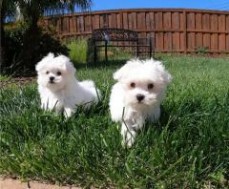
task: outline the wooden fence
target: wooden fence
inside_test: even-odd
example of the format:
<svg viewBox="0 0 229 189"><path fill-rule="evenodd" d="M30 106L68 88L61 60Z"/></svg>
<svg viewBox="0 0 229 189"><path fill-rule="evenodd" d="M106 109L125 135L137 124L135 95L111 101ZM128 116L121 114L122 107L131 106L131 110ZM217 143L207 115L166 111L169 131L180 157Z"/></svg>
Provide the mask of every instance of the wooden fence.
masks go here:
<svg viewBox="0 0 229 189"><path fill-rule="evenodd" d="M55 27L58 34L61 38L66 38L89 37L93 29L106 27L131 29L137 31L140 37L148 37L150 36L154 38L154 46L156 52L183 53L206 52L213 53L222 53L229 54L229 11L215 11L199 10L177 9L132 9L130 10L116 10L82 13L69 15L46 17L44 20L47 25L52 25Z"/></svg>

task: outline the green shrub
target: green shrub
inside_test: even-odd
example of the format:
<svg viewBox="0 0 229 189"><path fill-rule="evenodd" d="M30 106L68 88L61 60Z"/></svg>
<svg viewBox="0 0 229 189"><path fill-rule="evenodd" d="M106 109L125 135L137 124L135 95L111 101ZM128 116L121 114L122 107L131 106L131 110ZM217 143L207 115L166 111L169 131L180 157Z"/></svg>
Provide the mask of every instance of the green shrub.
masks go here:
<svg viewBox="0 0 229 189"><path fill-rule="evenodd" d="M87 61L87 41L84 39L78 39L74 41L71 41L71 42L67 44L67 46L69 50L69 56L71 60L75 63L86 63Z"/></svg>
<svg viewBox="0 0 229 189"><path fill-rule="evenodd" d="M209 48L207 47L200 47L202 46L196 48L196 53L202 55L207 54L209 50Z"/></svg>
<svg viewBox="0 0 229 189"><path fill-rule="evenodd" d="M90 41L86 39L78 39L67 43L67 46L69 50L69 56L72 61L77 64L81 63L90 63L94 61L94 47ZM107 55L109 60L125 60L131 57L131 54L130 49L127 49L115 47L108 47ZM98 61L102 61L105 60L105 48L103 47L97 49L97 55Z"/></svg>
<svg viewBox="0 0 229 189"><path fill-rule="evenodd" d="M10 74L13 74L14 71L18 65L21 61L19 58L20 55L23 47L23 37L25 34L27 27L21 23L22 24L17 24L16 26L12 27L13 26L9 27L10 26L5 27L5 36L3 40L4 42L4 60L2 65L1 65L3 69L2 71L6 71Z"/></svg>

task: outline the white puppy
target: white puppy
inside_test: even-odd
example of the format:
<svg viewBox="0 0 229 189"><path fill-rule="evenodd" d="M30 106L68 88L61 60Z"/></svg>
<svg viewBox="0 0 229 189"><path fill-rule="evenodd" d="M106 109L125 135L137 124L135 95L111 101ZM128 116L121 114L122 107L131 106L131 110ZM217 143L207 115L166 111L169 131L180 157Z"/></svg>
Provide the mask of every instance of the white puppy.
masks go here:
<svg viewBox="0 0 229 189"><path fill-rule="evenodd" d="M165 69L161 62L151 59L143 61L136 59L134 59L129 61L122 67L114 73L113 78L118 81L113 87L111 93L109 105L112 120L116 122L120 122L122 124L121 129L121 134L123 138L122 144L131 147L134 142L135 137L138 130L142 128L146 120L153 122L157 121L160 116L160 106L162 99L163 99L167 84L171 81L171 76Z"/></svg>
<svg viewBox="0 0 229 189"><path fill-rule="evenodd" d="M73 65L70 61L68 57L61 55L55 57L53 53L50 53L45 57L36 65L36 69L38 76L38 90L40 95L41 101L41 107L46 110L54 110L59 113L62 112L64 113L65 117L70 117L76 110L77 106L81 105L86 108L89 108L93 103L97 103L99 99L98 94L100 94L99 90L95 86L93 81L87 80L82 82L76 81L75 74L76 70Z"/></svg>

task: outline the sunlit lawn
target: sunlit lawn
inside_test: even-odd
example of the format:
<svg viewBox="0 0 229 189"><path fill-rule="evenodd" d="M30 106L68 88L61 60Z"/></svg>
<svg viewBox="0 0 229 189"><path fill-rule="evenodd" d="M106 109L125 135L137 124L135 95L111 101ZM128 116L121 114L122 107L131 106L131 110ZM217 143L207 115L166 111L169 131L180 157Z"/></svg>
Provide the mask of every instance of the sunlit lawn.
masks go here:
<svg viewBox="0 0 229 189"><path fill-rule="evenodd" d="M56 116L52 113L44 112L39 108L39 100L36 83L21 88L10 86L1 90L0 101L0 142L1 146L0 157L0 174L6 176L15 176L27 180L43 180L63 184L71 184L85 186L92 186L122 188L204 188L210 185L214 188L224 188L228 185L229 153L229 58L212 58L177 56L158 56L173 76L173 80L167 91L167 96L163 103L163 115L158 123L148 125L139 135L134 146L130 149L121 148L121 136L116 124L111 121L108 109L108 105L110 90L113 83L112 73L120 66L120 62L111 61L109 65L103 64L96 67L84 66L78 67L78 79L93 79L102 92L103 96L102 102L89 111L80 110L71 118L67 120L60 116Z"/></svg>

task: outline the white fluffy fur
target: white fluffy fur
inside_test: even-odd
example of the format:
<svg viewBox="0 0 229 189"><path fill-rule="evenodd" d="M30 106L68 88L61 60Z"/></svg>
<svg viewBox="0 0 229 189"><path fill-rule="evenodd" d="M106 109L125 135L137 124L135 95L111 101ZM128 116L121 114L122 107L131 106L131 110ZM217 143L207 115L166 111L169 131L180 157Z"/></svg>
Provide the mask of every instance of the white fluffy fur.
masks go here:
<svg viewBox="0 0 229 189"><path fill-rule="evenodd" d="M50 53L45 57L36 65L36 69L38 76L37 83L38 81L38 90L40 95L41 101L41 107L46 110L54 110L59 113L64 112L65 117L70 117L76 110L77 106L82 105L86 108L89 108L93 103L97 103L99 99L98 97L99 91L95 86L94 82L89 80L84 81L80 82L76 80L75 74L76 70L73 65L70 61L68 57L61 55L55 57L53 53ZM52 77L53 81L50 80Z"/></svg>
<svg viewBox="0 0 229 189"><path fill-rule="evenodd" d="M129 61L122 67L114 73L113 78L118 81L113 87L111 93L110 100L109 104L110 108L111 117L113 121L121 123L121 134L123 138L122 144L131 147L133 143L138 130L142 128L146 120L146 119L152 122L154 122L158 120L160 116L160 106L162 99L163 99L167 84L171 81L171 76L165 69L161 62L151 59L143 61L136 59L134 59Z"/></svg>

